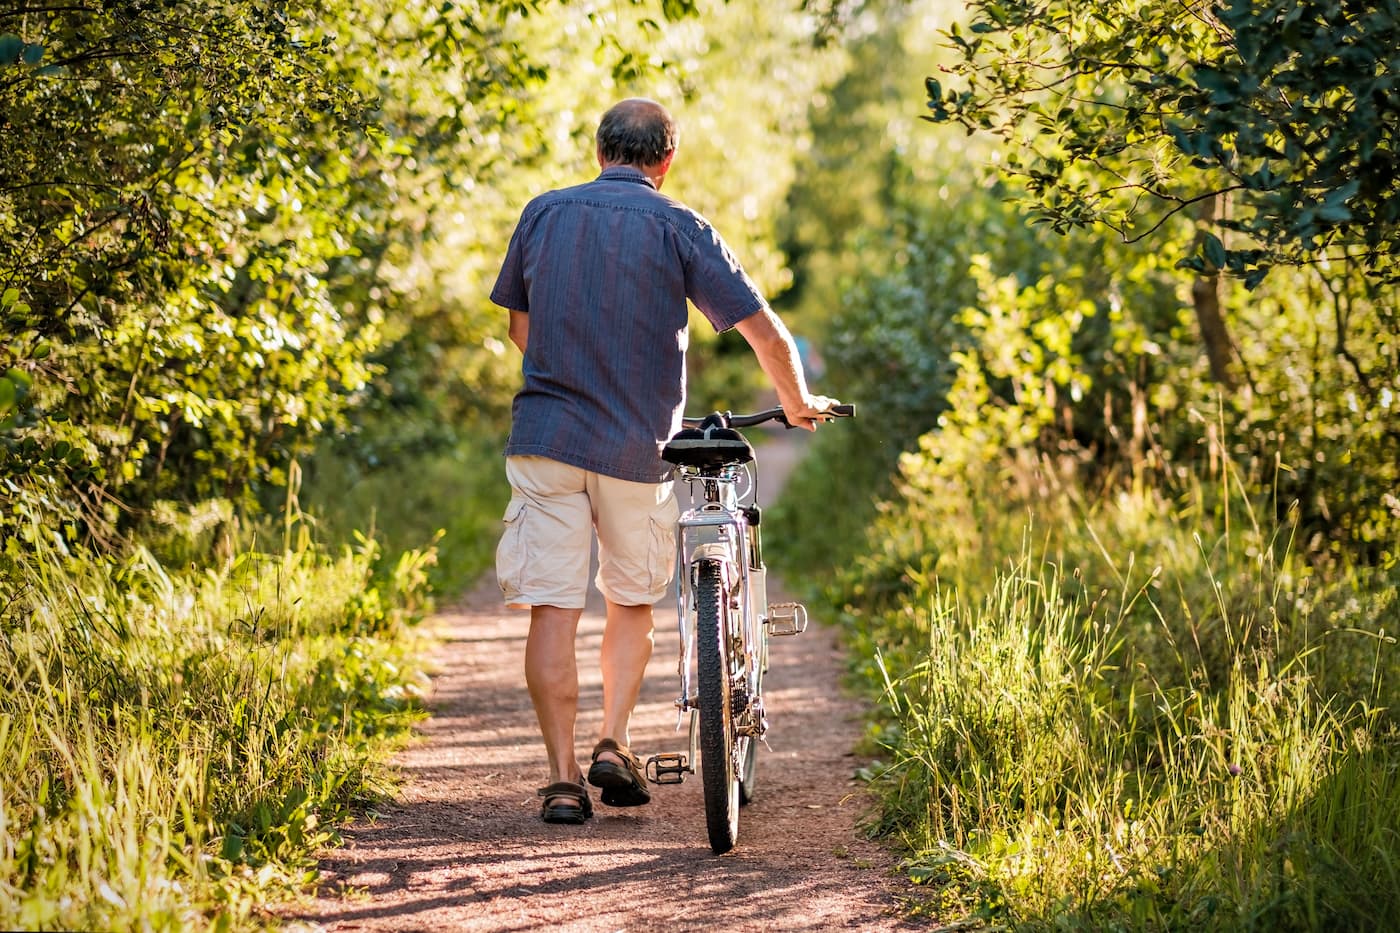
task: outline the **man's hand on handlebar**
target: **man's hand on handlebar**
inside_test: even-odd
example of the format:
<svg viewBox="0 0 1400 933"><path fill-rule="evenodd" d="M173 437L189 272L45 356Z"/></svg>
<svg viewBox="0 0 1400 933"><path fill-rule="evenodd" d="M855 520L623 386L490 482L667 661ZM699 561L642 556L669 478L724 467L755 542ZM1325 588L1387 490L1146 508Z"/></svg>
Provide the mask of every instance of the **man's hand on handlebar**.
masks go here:
<svg viewBox="0 0 1400 933"><path fill-rule="evenodd" d="M831 420L836 416L829 409L838 404L838 400L824 396L807 395L800 407L792 407L784 406L784 415L791 426L805 429L809 431L815 431L818 423Z"/></svg>

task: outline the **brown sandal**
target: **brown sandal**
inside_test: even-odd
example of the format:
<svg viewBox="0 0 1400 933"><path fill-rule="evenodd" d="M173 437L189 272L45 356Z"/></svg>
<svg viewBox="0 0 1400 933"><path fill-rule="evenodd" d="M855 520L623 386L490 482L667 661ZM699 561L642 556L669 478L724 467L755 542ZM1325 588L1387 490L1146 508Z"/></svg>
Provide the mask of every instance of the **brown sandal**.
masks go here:
<svg viewBox="0 0 1400 933"><path fill-rule="evenodd" d="M560 781L539 789L537 795L544 798L541 808L541 818L548 823L581 825L594 814L588 790L582 784L566 781ZM562 799L570 802L560 803Z"/></svg>
<svg viewBox="0 0 1400 933"><path fill-rule="evenodd" d="M609 738L604 738L595 747L587 779L590 784L602 788L601 801L606 805L620 807L640 806L650 802L651 796L647 788L640 761L626 747ZM623 760L624 765L599 760L599 755L609 751Z"/></svg>

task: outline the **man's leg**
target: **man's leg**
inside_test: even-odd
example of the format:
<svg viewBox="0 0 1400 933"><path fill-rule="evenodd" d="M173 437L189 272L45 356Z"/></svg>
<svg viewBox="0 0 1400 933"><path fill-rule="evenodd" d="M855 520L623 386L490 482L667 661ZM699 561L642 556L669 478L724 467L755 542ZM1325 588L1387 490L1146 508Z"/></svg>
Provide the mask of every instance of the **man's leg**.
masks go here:
<svg viewBox="0 0 1400 933"><path fill-rule="evenodd" d="M506 527L497 552L497 573L507 604L531 606L531 621L525 652L525 675L549 760L550 783L580 781L581 773L574 754L574 734L579 694L575 639L582 608L585 600L588 579L591 514L583 470L545 458L508 456L506 470L513 494L505 516Z"/></svg>
<svg viewBox="0 0 1400 933"><path fill-rule="evenodd" d="M653 647L653 618L651 605L622 606L608 600L606 623L601 650L601 670L603 682L603 719L599 739L610 738L622 746L627 744L629 719L638 699L645 672ZM621 759L609 752L607 758L621 764Z"/></svg>
<svg viewBox="0 0 1400 933"><path fill-rule="evenodd" d="M575 647L575 637L582 610L535 605L531 611L531 623L526 645L525 668L527 683L548 755L550 771L549 784L561 781L582 782L582 773L575 755L574 745L579 686Z"/></svg>
<svg viewBox="0 0 1400 933"><path fill-rule="evenodd" d="M599 545L599 569L596 582L608 605L600 663L603 680L603 720L589 775L590 782L604 789L602 803L614 806L638 806L651 800L639 761L626 760L617 750L628 745L628 723L637 701L653 646L652 605L666 594L674 561L674 527L678 510L671 483L639 483L589 474L589 493Z"/></svg>

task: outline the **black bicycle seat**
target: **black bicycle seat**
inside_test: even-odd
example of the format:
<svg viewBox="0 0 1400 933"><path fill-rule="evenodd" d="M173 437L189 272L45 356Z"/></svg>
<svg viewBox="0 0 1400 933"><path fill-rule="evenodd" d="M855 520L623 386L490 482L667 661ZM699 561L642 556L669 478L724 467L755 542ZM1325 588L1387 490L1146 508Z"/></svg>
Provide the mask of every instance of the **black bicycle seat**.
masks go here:
<svg viewBox="0 0 1400 933"><path fill-rule="evenodd" d="M744 464L754 460L753 446L738 431L720 426L706 426L702 428L684 429L673 436L663 448L662 459L673 464L701 468L712 468L732 464Z"/></svg>

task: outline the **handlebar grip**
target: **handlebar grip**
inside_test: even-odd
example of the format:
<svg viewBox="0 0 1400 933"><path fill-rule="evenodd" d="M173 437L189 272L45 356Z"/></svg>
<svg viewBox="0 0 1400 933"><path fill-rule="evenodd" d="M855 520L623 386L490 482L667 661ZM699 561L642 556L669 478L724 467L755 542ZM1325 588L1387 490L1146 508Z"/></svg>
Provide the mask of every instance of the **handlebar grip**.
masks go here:
<svg viewBox="0 0 1400 933"><path fill-rule="evenodd" d="M841 403L831 407L828 411L837 417L854 417L856 405L852 403Z"/></svg>

